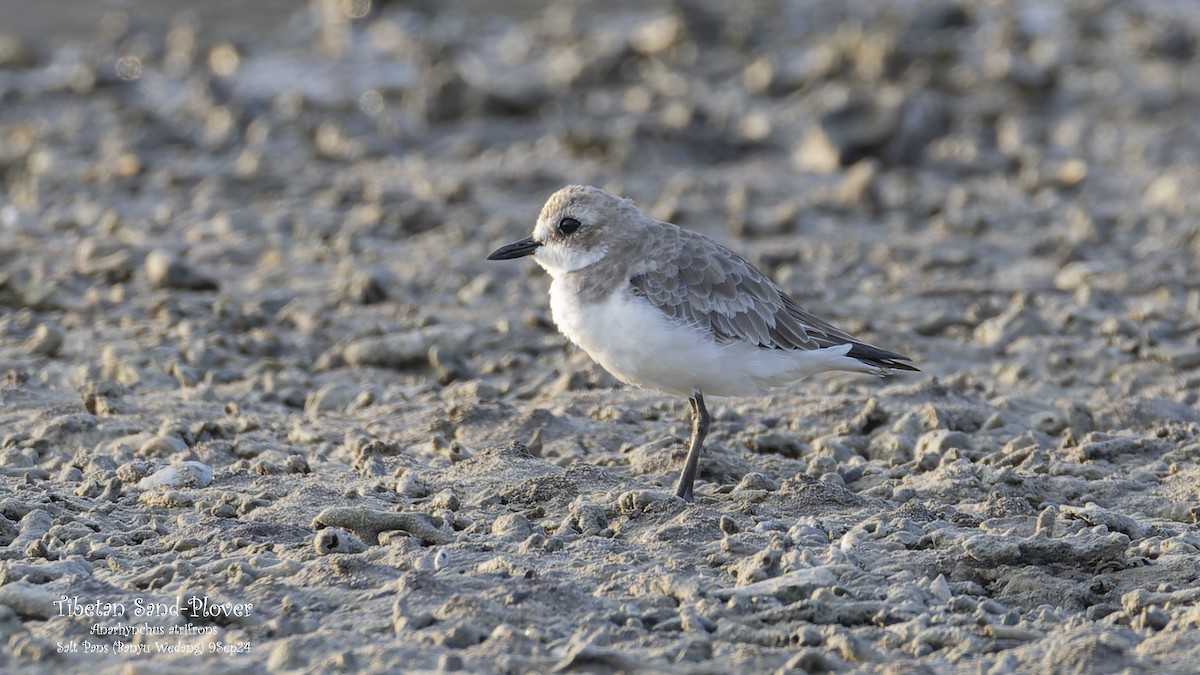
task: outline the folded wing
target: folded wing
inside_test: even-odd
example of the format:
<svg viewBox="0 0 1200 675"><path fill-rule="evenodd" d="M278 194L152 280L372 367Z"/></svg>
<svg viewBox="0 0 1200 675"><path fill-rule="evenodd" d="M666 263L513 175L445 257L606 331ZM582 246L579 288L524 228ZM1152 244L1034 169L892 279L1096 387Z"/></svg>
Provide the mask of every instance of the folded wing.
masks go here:
<svg viewBox="0 0 1200 675"><path fill-rule="evenodd" d="M740 256L692 232L679 230L680 238L671 255L649 262L646 268L630 278L634 292L649 301L670 318L709 331L720 344L743 340L765 349L810 350L848 344L852 346L847 355L874 367L915 371L908 357L866 344L805 311L781 289Z"/></svg>

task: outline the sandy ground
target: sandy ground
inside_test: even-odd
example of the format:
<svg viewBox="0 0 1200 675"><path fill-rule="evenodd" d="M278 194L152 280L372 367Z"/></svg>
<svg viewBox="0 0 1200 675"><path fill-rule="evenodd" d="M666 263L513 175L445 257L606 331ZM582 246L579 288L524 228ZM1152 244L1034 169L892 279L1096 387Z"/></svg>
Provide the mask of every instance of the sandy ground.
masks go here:
<svg viewBox="0 0 1200 675"><path fill-rule="evenodd" d="M336 3L307 7L274 30L231 40L183 16L165 27L109 13L85 39L0 39L0 640L0 668L7 673L416 671L1110 673L1200 672L1200 225L1200 9L1190 2L1031 2L727 3L687 3L521 3L512 17L468 3L389 5L351 22ZM689 426L686 401L621 386L558 335L549 319L546 276L530 262L486 263L488 250L527 234L544 198L565 183L591 183L631 197L649 213L718 238L745 254L811 310L876 344L911 355L923 372L884 380L852 375L823 375L760 399L709 399L715 422L692 506L671 496Z"/></svg>

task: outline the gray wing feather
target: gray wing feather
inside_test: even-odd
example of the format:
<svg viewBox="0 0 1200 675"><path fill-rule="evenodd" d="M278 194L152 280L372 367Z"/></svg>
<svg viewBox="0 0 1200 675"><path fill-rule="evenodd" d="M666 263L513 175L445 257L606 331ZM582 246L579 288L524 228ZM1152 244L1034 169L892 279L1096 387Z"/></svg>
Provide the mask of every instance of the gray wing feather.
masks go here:
<svg viewBox="0 0 1200 675"><path fill-rule="evenodd" d="M652 260L642 272L633 274L631 281L634 292L648 300L670 318L711 332L718 342L746 341L767 349L810 350L849 343L854 346L849 355L878 366L907 369L911 367L891 361L907 357L867 345L804 310L773 282L738 255L694 233L678 229L680 237L673 247L662 247L670 253Z"/></svg>

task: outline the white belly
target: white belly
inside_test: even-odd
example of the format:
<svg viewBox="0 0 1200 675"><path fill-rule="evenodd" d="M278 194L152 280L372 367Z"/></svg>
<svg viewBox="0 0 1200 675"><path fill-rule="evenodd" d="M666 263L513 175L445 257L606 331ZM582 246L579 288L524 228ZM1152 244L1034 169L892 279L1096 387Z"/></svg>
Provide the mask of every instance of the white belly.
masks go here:
<svg viewBox="0 0 1200 675"><path fill-rule="evenodd" d="M790 351L763 349L751 344L734 342L721 345L697 328L673 322L649 302L621 288L605 301L584 305L556 278L550 288L552 317L559 330L614 376L627 384L689 398L697 387L711 396L752 396L812 373L831 370L866 370L857 360L845 357L848 345L813 351Z"/></svg>

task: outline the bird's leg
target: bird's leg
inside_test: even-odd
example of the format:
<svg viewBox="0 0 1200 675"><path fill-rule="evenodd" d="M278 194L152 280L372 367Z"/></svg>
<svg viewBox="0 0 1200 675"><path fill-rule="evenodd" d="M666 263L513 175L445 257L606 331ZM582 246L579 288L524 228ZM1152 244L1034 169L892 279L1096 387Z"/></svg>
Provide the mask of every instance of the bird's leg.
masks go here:
<svg viewBox="0 0 1200 675"><path fill-rule="evenodd" d="M693 486L698 468L698 463L704 441L709 430L711 418L705 406L701 390L697 387L689 401L692 412L692 431L689 446L689 452L683 469L680 476L676 492L677 496L688 502L693 502Z"/></svg>

